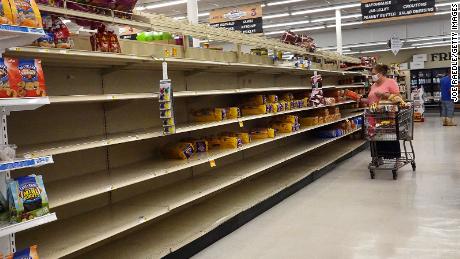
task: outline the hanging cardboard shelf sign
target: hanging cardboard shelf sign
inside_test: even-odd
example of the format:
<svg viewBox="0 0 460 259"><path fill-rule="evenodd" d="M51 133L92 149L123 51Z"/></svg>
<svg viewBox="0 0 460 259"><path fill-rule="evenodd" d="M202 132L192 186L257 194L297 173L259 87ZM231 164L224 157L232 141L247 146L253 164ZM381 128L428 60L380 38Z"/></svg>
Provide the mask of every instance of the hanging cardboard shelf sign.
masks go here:
<svg viewBox="0 0 460 259"><path fill-rule="evenodd" d="M364 23L371 23L387 21L404 19L434 15L436 10L435 5L435 0L361 0L362 19Z"/></svg>
<svg viewBox="0 0 460 259"><path fill-rule="evenodd" d="M403 43L400 38L396 36L392 36L391 40L390 38L391 49L395 56L396 55L397 55L401 48L402 48L403 44Z"/></svg>
<svg viewBox="0 0 460 259"><path fill-rule="evenodd" d="M254 4L252 5L248 5L237 7L218 9L214 10L210 12L209 22L211 26L219 28L225 28L234 31L239 31L243 33L249 34L258 33L263 33L262 8L260 4Z"/></svg>

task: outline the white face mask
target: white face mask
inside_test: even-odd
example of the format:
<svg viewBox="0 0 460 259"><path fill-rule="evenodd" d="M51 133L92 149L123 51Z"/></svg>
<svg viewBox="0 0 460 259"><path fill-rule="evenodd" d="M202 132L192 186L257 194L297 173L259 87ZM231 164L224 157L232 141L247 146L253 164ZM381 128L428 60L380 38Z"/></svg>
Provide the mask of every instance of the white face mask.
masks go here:
<svg viewBox="0 0 460 259"><path fill-rule="evenodd" d="M376 82L380 79L379 74L375 74L377 75L372 75L372 79L375 83Z"/></svg>

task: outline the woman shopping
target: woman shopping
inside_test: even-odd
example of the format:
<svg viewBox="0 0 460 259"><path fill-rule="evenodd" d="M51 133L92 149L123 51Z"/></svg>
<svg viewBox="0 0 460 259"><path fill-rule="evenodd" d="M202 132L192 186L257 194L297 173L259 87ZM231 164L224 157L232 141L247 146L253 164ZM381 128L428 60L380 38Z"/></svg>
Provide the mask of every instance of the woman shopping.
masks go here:
<svg viewBox="0 0 460 259"><path fill-rule="evenodd" d="M361 102L367 103L369 106L377 104L382 100L390 100L393 102L398 102L398 103L403 101L400 95L399 87L396 81L387 77L389 66L379 64L374 66L372 70L372 79L374 83L371 87L369 94L367 98L361 98ZM373 154L373 161L372 163L377 165L383 163L383 159L399 159L401 156L401 149L399 141L395 140L396 141L377 141L372 143L375 148L376 154Z"/></svg>

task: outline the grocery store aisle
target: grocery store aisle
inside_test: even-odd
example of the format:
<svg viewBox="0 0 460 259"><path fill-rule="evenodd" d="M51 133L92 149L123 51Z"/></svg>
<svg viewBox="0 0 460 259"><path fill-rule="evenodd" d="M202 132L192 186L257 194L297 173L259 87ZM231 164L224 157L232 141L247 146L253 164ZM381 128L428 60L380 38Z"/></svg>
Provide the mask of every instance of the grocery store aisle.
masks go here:
<svg viewBox="0 0 460 259"><path fill-rule="evenodd" d="M426 123L416 124L415 143L418 169L414 174L409 165L401 170L397 181L392 180L391 172L378 172L375 180L370 180L367 167L370 157L369 151L365 151L350 159L322 178L297 193L195 256L196 259L219 258L307 258L312 259L343 258L460 258L460 127L445 128L439 125L439 117L428 117Z"/></svg>

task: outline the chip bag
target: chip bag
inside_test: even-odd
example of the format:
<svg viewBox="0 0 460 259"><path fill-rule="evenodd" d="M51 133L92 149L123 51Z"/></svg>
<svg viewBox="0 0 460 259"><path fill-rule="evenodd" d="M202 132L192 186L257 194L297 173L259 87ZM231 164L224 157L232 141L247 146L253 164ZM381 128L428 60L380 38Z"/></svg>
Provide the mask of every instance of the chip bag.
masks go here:
<svg viewBox="0 0 460 259"><path fill-rule="evenodd" d="M11 220L15 222L19 222L28 220L45 215L49 213L49 208L47 195L44 186L42 176L38 175L30 175L28 176L20 177L8 183L8 199L11 217Z"/></svg>
<svg viewBox="0 0 460 259"><path fill-rule="evenodd" d="M17 12L17 15L15 23L22 26L31 27L43 27L40 12L36 3L35 0L10 0L12 12L14 13Z"/></svg>
<svg viewBox="0 0 460 259"><path fill-rule="evenodd" d="M14 13L12 12L17 10L11 8L8 0L0 0L0 24L7 24L11 25L14 24L16 15L18 13Z"/></svg>
<svg viewBox="0 0 460 259"><path fill-rule="evenodd" d="M26 59L22 60L19 60L17 68L19 76L15 78L15 82L19 90L19 96L24 97L39 97L46 96L46 89L43 70L42 69L41 60L37 59Z"/></svg>
<svg viewBox="0 0 460 259"><path fill-rule="evenodd" d="M9 98L18 96L18 88L17 83L14 82L15 78L18 78L18 72L17 68L18 60L13 58L0 58L0 98Z"/></svg>
<svg viewBox="0 0 460 259"><path fill-rule="evenodd" d="M39 259L37 248L37 245L34 245L30 247L20 251L18 251L14 253L7 256L6 259Z"/></svg>

